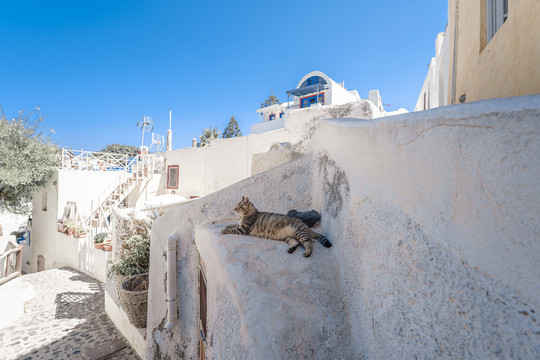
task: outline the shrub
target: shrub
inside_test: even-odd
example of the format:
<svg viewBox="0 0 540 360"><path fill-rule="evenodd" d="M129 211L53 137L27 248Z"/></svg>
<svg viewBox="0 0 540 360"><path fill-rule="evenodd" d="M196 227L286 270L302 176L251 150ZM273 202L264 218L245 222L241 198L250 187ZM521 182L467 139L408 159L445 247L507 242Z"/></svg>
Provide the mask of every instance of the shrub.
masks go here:
<svg viewBox="0 0 540 360"><path fill-rule="evenodd" d="M148 236L140 235L135 235L125 242L122 248L120 255L111 265L108 271L109 275L114 274L128 276L136 275L145 273L149 271L150 249L150 239Z"/></svg>

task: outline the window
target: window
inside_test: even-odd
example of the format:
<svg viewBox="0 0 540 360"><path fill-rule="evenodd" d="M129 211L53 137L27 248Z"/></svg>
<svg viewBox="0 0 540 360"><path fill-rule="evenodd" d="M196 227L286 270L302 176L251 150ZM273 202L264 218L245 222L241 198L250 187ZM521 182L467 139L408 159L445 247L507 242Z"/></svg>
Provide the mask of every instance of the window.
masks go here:
<svg viewBox="0 0 540 360"><path fill-rule="evenodd" d="M508 17L508 0L487 0L486 4L487 34L487 43L491 40L495 34L507 19Z"/></svg>
<svg viewBox="0 0 540 360"><path fill-rule="evenodd" d="M274 114L270 114L269 116L269 120L275 120L276 119L276 115Z"/></svg>
<svg viewBox="0 0 540 360"><path fill-rule="evenodd" d="M172 165L167 167L167 189L178 189L178 181L179 165Z"/></svg>
<svg viewBox="0 0 540 360"><path fill-rule="evenodd" d="M318 99L318 103L323 104L324 104L324 93L321 93L323 94L309 96L300 99L300 107L302 108L309 107L314 104L317 103L317 97Z"/></svg>
<svg viewBox="0 0 540 360"><path fill-rule="evenodd" d="M279 118L283 118L284 114L284 112L280 112L279 117Z"/></svg>
<svg viewBox="0 0 540 360"><path fill-rule="evenodd" d="M304 81L300 87L300 88L317 84L321 84L322 85L327 84L326 80L323 78L319 76L312 76Z"/></svg>
<svg viewBox="0 0 540 360"><path fill-rule="evenodd" d="M46 190L42 190L41 205L41 210L43 211L47 211L47 192Z"/></svg>

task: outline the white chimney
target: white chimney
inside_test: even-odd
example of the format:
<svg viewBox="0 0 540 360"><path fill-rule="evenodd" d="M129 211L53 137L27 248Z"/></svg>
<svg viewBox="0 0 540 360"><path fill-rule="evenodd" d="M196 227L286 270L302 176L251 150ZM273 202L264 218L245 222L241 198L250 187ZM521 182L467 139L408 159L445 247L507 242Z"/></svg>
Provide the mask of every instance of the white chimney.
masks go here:
<svg viewBox="0 0 540 360"><path fill-rule="evenodd" d="M197 147L197 140L198 139L194 138L192 140L192 147L195 148Z"/></svg>
<svg viewBox="0 0 540 360"><path fill-rule="evenodd" d="M171 128L172 116L172 109L170 109L170 115L169 128L167 131L166 152L167 151L172 151L172 132Z"/></svg>

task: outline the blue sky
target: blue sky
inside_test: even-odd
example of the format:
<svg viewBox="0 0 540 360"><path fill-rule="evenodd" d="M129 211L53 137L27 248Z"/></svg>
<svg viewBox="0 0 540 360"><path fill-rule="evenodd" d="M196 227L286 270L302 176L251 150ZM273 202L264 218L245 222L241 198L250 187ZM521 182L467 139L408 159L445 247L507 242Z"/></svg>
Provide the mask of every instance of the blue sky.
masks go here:
<svg viewBox="0 0 540 360"><path fill-rule="evenodd" d="M245 136L250 126L258 121L256 110L272 89L281 101L286 101L285 91L294 88L302 76L313 70L321 70L337 82L345 81L346 89L356 89L362 98L366 98L370 89L379 89L388 112L403 107L412 112L427 71L427 65L433 55L436 33L444 31L447 20L447 0L391 1L181 1L43 1L0 1L0 104L7 116L39 106L45 117L46 125L56 131L54 139L58 145L87 150L99 150L111 142L139 146L142 133L135 123L145 115L153 116L156 132L165 135L168 127L169 107L173 112L173 148L188 147L206 126L225 128L231 116L235 116Z"/></svg>

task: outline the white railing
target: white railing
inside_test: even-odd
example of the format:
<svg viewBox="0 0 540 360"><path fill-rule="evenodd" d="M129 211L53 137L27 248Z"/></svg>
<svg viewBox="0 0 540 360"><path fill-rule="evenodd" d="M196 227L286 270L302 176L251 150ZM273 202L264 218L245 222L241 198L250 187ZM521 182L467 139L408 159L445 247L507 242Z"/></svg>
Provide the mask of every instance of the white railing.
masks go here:
<svg viewBox="0 0 540 360"><path fill-rule="evenodd" d="M110 224L108 218L112 206L117 205L123 200L136 185L141 180L152 179L155 172L165 173L164 157L153 154L142 154L131 158L126 155L106 153L102 152L92 152L80 150L72 150L63 148L61 154L61 164L63 170L100 171L116 171L118 175L95 199L91 201L89 216L83 220L84 226L89 230L99 230L110 231Z"/></svg>
<svg viewBox="0 0 540 360"><path fill-rule="evenodd" d="M63 170L76 170L99 171L114 171L125 170L131 159L126 155L101 152L94 152L79 150L72 150L64 148L63 147L61 155L61 165Z"/></svg>
<svg viewBox="0 0 540 360"><path fill-rule="evenodd" d="M23 247L10 240L8 243L8 249L4 252L0 254L0 264L3 264L0 267L0 285L7 282L16 277L21 276L22 260L22 255Z"/></svg>
<svg viewBox="0 0 540 360"><path fill-rule="evenodd" d="M87 220L87 223L90 228L95 228L106 231L110 231L110 223L108 219L112 206L117 205L130 193L140 180L145 180L153 178L153 174L158 171L164 171L164 162L162 157L151 155L140 155L130 160L130 161L113 181L99 194L97 198L91 201L91 208L90 215ZM96 224L92 224L95 220ZM113 197L118 196L118 198Z"/></svg>

